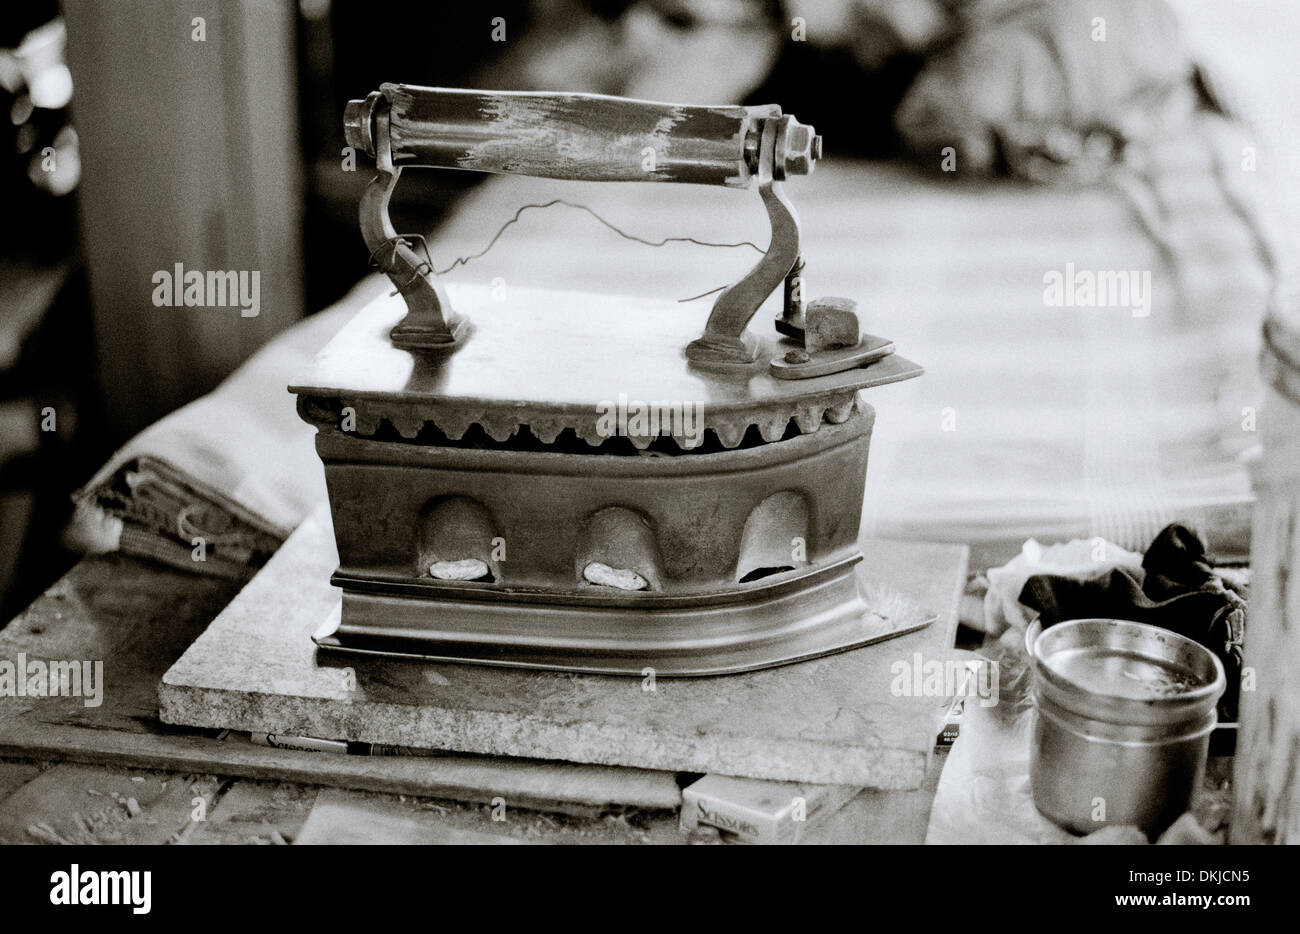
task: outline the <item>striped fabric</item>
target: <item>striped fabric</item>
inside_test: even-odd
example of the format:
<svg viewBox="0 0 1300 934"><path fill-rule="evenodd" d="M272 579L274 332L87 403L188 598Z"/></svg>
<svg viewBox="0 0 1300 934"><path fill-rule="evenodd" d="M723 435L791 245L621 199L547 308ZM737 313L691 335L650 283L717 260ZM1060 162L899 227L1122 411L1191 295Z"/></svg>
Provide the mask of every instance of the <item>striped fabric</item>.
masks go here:
<svg viewBox="0 0 1300 934"><path fill-rule="evenodd" d="M975 567L1002 563L1030 536L1046 541L1098 536L1140 551L1169 520L1180 519L1201 528L1222 557L1244 554L1248 546L1250 486L1243 455L1253 447L1258 331L1271 273L1246 192L1252 175L1241 168L1242 138L1225 120L1206 114L1179 136L1135 153L1107 185L1073 190L923 176L903 166L827 159L812 177L787 184L803 224L809 295L843 295L857 299L865 331L894 338L901 352L929 369L919 380L866 392L878 413L863 530L884 537L972 543ZM583 212L561 206L524 212L487 255L448 274L450 279L681 298L736 280L755 262L755 251L671 244L655 250L620 238ZM469 195L432 244L438 269L482 248L520 205L559 197L586 204L629 233L652 239L685 235L712 241L767 240L765 217L755 192L647 185L601 185L495 177ZM1149 272L1152 295L1147 317L1125 307L1051 307L1045 300L1046 273ZM697 300L702 324L713 299Z"/></svg>
<svg viewBox="0 0 1300 934"><path fill-rule="evenodd" d="M1001 565L1031 536L1045 542L1099 536L1140 552L1164 524L1176 518L1202 529L1221 558L1246 554L1250 487L1243 455L1252 447L1251 412L1257 403L1256 350L1269 270L1243 190L1254 175L1240 169L1241 139L1230 125L1208 115L1181 137L1139 154L1108 185L1074 190L924 176L904 166L828 159L813 176L787 185L803 221L808 295L845 295L858 300L865 331L894 338L901 352L929 368L921 379L867 391L878 412L867 483L863 530L876 536L971 543L973 568ZM106 495L140 457L167 464L185 489L217 491L193 505L206 508L229 498L271 530L290 527L325 497L308 427L297 417L286 385L312 355L382 284L370 279L347 298L277 338L214 392L151 426L108 462L79 497L118 519L117 532L83 533L97 546L164 556L173 551L196 571L183 536L159 553L140 536L176 537L172 521L123 530L132 513ZM681 298L734 282L758 256L752 247L714 248L674 243L656 249L617 236L584 211L561 206L524 212L486 255L449 273L447 280ZM756 193L687 186L582 184L523 178L492 178L465 198L430 245L437 268L482 249L521 205L561 198L586 204L626 232L647 239L687 236L710 241L766 240L766 218ZM1045 303L1045 274L1070 270L1151 272L1150 315L1136 318L1130 308L1055 307ZM713 299L696 300L702 326Z"/></svg>

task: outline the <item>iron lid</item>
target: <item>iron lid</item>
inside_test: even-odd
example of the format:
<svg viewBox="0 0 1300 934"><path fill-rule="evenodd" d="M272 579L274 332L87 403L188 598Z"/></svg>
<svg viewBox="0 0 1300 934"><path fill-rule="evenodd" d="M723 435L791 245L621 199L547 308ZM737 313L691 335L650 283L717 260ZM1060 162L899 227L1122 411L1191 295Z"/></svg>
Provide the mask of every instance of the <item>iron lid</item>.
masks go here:
<svg viewBox="0 0 1300 934"><path fill-rule="evenodd" d="M471 424L481 424L496 440L505 440L524 425L546 443L568 427L593 445L605 436L599 420L613 408L629 412L652 405L692 407L728 448L737 446L750 426L757 427L766 441L780 440L792 418L803 434L816 429L823 419L838 423L849 415L858 391L919 376L924 368L894 353L865 367L805 380L780 380L769 373L769 360L797 346L779 335L752 328L761 345L758 359L743 370L703 370L687 361L682 349L701 332L707 312L700 304L589 293L506 287L494 295L490 287L449 284L447 290L454 309L472 321L474 330L463 347L447 356L419 355L393 346L387 334L407 311L399 296L382 295L366 306L329 342L289 390L304 397L324 398L370 410L359 417L386 417L400 411L404 435L418 431L420 420L431 421L450 437L458 439ZM682 447L693 447L691 440L665 425L661 435L673 435ZM635 429L625 433L641 448L654 439L637 435Z"/></svg>

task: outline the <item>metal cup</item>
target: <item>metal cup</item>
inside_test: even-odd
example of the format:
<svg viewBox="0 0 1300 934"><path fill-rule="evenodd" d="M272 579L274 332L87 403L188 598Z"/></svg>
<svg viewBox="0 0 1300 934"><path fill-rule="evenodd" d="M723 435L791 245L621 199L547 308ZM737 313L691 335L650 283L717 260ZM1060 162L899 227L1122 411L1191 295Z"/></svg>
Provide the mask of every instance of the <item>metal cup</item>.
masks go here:
<svg viewBox="0 0 1300 934"><path fill-rule="evenodd" d="M1222 664L1210 650L1192 640L1163 628L1122 620L1086 619L1063 622L1044 630L1037 621L1026 632L1026 646L1033 667L1035 707L1030 769L1034 804L1042 814L1073 833L1087 834L1109 824L1138 826L1149 835L1158 835L1187 809L1203 778L1210 735L1217 721L1216 703L1227 686Z"/></svg>

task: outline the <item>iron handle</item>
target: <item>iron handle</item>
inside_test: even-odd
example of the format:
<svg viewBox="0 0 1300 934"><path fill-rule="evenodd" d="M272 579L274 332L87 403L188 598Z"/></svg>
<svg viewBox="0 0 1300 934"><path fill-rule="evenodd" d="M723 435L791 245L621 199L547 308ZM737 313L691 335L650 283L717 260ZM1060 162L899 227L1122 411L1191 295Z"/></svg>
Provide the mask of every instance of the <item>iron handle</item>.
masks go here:
<svg viewBox="0 0 1300 934"><path fill-rule="evenodd" d="M387 105L393 163L584 181L656 181L747 188L757 167L762 121L782 116L779 106L704 106L661 103L584 93L487 91L422 87L387 83L363 100L349 102L345 111L345 134L349 145L376 156L375 114ZM820 154L820 138L808 127L795 123L777 156L776 177L809 173Z"/></svg>
<svg viewBox="0 0 1300 934"><path fill-rule="evenodd" d="M388 218L387 203L403 168L421 166L586 181L655 181L748 188L756 178L771 223L772 238L764 257L748 275L718 296L702 336L685 349L689 360L706 365L747 366L757 358L757 344L744 330L761 303L789 275L799 256L798 220L779 183L791 175L810 174L821 155L821 137L775 105L751 107L668 104L581 93L488 91L421 87L386 83L363 99L347 102L343 125L348 144L373 156L379 173L362 199L362 231L371 253L407 301L408 314L390 333L394 344L413 350L454 350L468 334L468 323L454 314L428 263L422 263L408 241L396 235Z"/></svg>

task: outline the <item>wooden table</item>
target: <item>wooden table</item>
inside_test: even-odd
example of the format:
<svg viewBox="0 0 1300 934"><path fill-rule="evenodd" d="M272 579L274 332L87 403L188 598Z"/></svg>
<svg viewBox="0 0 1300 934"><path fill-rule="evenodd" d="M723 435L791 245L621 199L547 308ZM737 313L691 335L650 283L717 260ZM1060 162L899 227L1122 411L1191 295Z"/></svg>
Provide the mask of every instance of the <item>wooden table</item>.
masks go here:
<svg viewBox="0 0 1300 934"><path fill-rule="evenodd" d="M351 841L684 843L687 839L677 828L678 776L645 770L459 756L378 759L257 747L238 735L219 740L217 732L168 727L157 720L156 684L163 673L239 590L236 583L190 575L146 560L107 554L84 559L0 633L0 658L104 660L104 700L100 707L85 707L83 698L0 697L0 842L258 843ZM941 762L936 762L917 791L865 792L810 836L810 842L922 842Z"/></svg>

